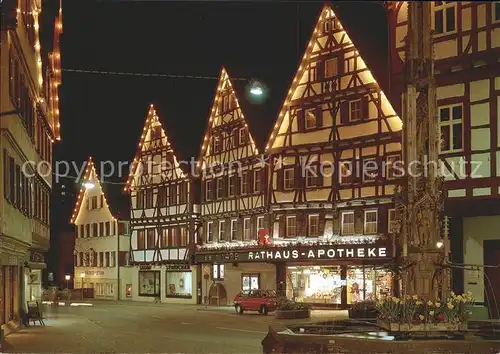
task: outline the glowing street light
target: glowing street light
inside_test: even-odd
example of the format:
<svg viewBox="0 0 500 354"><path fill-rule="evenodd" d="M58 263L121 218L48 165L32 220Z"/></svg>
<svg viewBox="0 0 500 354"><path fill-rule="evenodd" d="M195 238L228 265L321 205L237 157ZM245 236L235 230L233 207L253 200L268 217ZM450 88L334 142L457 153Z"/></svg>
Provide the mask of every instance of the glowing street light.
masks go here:
<svg viewBox="0 0 500 354"><path fill-rule="evenodd" d="M65 275L66 285L66 289L70 288L69 287L69 281L71 277L70 275Z"/></svg>
<svg viewBox="0 0 500 354"><path fill-rule="evenodd" d="M259 96L263 94L264 93L260 83L257 81L255 81L252 85L251 90L250 88L250 93L254 95Z"/></svg>
<svg viewBox="0 0 500 354"><path fill-rule="evenodd" d="M87 189L91 189L95 188L95 184L94 183L90 181L87 181L83 183L83 186Z"/></svg>

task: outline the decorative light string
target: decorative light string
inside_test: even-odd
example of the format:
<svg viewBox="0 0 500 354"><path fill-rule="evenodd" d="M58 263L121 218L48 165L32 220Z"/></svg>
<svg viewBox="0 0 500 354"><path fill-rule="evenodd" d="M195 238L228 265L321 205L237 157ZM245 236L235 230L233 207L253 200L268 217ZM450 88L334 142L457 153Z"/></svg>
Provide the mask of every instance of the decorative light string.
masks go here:
<svg viewBox="0 0 500 354"><path fill-rule="evenodd" d="M212 76L194 75L183 75L160 73L151 73L129 72L108 71L96 70L78 69L68 68L60 69L64 72L68 72L88 74L109 75L131 76L146 77L162 77L176 79L190 79L213 80L219 80L219 77ZM251 81L251 79L245 78L232 78L233 80L244 81Z"/></svg>

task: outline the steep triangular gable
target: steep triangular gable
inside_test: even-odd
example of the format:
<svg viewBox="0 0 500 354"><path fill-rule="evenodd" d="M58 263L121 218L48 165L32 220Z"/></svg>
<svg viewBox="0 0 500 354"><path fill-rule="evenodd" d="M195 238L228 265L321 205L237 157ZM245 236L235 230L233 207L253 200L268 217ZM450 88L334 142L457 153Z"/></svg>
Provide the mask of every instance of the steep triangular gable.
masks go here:
<svg viewBox="0 0 500 354"><path fill-rule="evenodd" d="M360 90L361 86L375 86L380 93L379 97L371 97L372 101L380 100L382 109L381 115L384 119L382 132L394 132L402 130L402 123L363 60L330 5L324 5L315 27L307 48L299 66L266 146L265 151L281 147L277 143L277 136L280 135L281 143L287 139L282 137L293 128L297 129L293 121L297 110L290 110L291 102L301 99L308 102L325 103L332 107L334 99L340 102L341 98L333 98L338 91L344 90L341 96L344 100L347 94L358 92L367 91L364 87ZM320 64L320 55L336 52L349 52L350 57L341 58L338 68L340 73L347 64L347 59L352 59L357 70L367 69L362 72L351 76L347 81L344 76L329 81L321 80L308 85L310 68ZM329 108L333 118L323 123L332 125L332 119L338 120L339 114L339 109ZM330 102L316 100L320 95L331 95ZM346 130L346 139L356 136L356 132L352 129L350 131ZM322 76L325 69L323 65L316 69L316 73L320 69ZM325 140L329 140L329 134L326 130L323 135ZM332 22L328 25L333 29L327 31L325 22ZM338 130L335 134L339 135Z"/></svg>
<svg viewBox="0 0 500 354"><path fill-rule="evenodd" d="M225 162L234 161L243 158L258 155L259 153L254 140L250 132L240 104L226 69L222 68L219 79L209 118L201 147L200 158L197 165L198 168L202 168L201 163L205 164L215 162ZM221 139L222 149L225 153L215 153L220 156L214 156L214 146L213 139ZM238 146L240 148L228 151L224 148L226 143ZM246 134L242 139L243 144L240 144L240 135L239 127L244 128L242 132ZM215 131L217 131L218 136L214 136Z"/></svg>
<svg viewBox="0 0 500 354"><path fill-rule="evenodd" d="M128 191L134 184L136 180L137 174L141 172L142 168L147 168L148 164L141 165L141 159L148 150L155 151L161 150L167 156L171 156L172 160L172 166L178 177L185 177L184 173L180 168L180 166L169 142L165 131L162 126L153 104L151 104L148 113L138 145L138 148L131 167L124 191ZM166 165L166 160L162 162Z"/></svg>
<svg viewBox="0 0 500 354"><path fill-rule="evenodd" d="M104 192L91 157L89 157L86 168L84 176L81 183L81 187L78 195L74 210L71 218L70 223L74 224L78 218L85 200L86 195L90 190L86 188L85 184L90 182L94 184L94 186L91 190L99 193L92 193L94 194L103 195L104 205L112 216L111 210L108 203Z"/></svg>

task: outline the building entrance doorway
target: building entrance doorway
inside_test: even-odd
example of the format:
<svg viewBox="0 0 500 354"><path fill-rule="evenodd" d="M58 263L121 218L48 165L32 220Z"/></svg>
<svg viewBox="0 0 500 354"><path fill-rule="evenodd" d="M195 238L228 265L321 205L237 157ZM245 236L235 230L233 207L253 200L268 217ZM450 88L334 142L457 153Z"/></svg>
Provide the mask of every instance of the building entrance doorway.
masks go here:
<svg viewBox="0 0 500 354"><path fill-rule="evenodd" d="M489 310L489 318L497 318L500 314L500 308L499 304L500 296L500 273L497 268L485 267L484 272L485 298L485 305L487 305ZM496 266L500 265L500 240L485 240L483 244L484 260L483 264L486 266Z"/></svg>

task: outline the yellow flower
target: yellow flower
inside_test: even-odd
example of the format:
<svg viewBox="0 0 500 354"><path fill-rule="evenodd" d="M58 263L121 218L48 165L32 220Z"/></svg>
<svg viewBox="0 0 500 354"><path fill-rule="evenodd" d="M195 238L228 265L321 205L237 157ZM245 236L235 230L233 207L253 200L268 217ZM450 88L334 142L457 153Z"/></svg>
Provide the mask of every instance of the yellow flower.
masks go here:
<svg viewBox="0 0 500 354"><path fill-rule="evenodd" d="M392 301L397 302L399 302L399 299L396 297L392 297Z"/></svg>
<svg viewBox="0 0 500 354"><path fill-rule="evenodd" d="M432 316L434 315L434 311L429 311L429 315Z"/></svg>
<svg viewBox="0 0 500 354"><path fill-rule="evenodd" d="M417 303L415 304L419 305L423 304L423 302L419 300L415 302Z"/></svg>
<svg viewBox="0 0 500 354"><path fill-rule="evenodd" d="M418 295L413 295L412 299L413 297L413 300L418 300Z"/></svg>
<svg viewBox="0 0 500 354"><path fill-rule="evenodd" d="M456 300L460 301L464 301L464 298L460 295L459 294L456 298Z"/></svg>
<svg viewBox="0 0 500 354"><path fill-rule="evenodd" d="M457 296L456 295L452 290L451 295L453 297Z"/></svg>
<svg viewBox="0 0 500 354"><path fill-rule="evenodd" d="M434 305L432 301L429 300L427 303L428 306L433 306Z"/></svg>
<svg viewBox="0 0 500 354"><path fill-rule="evenodd" d="M419 318L420 320L424 320L425 317L423 315L419 315Z"/></svg>
<svg viewBox="0 0 500 354"><path fill-rule="evenodd" d="M454 307L454 305L450 302L448 302L447 305L448 309L453 309Z"/></svg>
<svg viewBox="0 0 500 354"><path fill-rule="evenodd" d="M441 305L441 303L440 302L436 302L435 305L435 307L439 308Z"/></svg>

